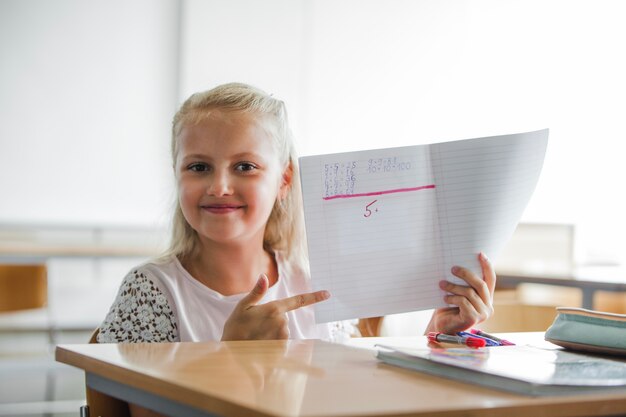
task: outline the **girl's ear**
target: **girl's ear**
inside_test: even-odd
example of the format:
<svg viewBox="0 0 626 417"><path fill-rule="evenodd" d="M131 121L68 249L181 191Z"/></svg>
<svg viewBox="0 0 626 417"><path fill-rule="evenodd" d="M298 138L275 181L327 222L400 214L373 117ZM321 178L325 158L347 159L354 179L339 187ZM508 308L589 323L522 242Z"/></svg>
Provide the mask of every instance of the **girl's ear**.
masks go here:
<svg viewBox="0 0 626 417"><path fill-rule="evenodd" d="M282 173L281 184L279 192L279 199L281 200L285 198L291 186L293 178L293 166L291 160Z"/></svg>

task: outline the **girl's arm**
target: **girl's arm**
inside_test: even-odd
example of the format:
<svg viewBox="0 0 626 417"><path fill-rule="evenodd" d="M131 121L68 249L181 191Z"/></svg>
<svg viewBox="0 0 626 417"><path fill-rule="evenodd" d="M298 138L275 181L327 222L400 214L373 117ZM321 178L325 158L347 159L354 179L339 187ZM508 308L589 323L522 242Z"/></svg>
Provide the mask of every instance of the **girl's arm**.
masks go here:
<svg viewBox="0 0 626 417"><path fill-rule="evenodd" d="M139 342L173 342L178 340L178 331L173 311L166 297L155 283L151 276L139 269L131 271L124 279L117 296L111 307L109 312L99 328L98 343Z"/></svg>
<svg viewBox="0 0 626 417"><path fill-rule="evenodd" d="M178 331L171 307L168 302L166 297L150 277L146 273L139 270L133 270L124 278L117 296L110 309L104 321L100 326L97 339L98 343L139 342L159 342L176 341L178 337ZM132 417L166 417L162 414L128 403L129 410Z"/></svg>

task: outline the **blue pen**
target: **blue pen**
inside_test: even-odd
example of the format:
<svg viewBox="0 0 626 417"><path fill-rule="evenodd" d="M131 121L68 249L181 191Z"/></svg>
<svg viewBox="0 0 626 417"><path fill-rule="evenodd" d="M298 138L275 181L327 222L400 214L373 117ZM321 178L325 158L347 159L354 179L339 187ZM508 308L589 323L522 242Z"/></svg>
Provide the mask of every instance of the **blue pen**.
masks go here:
<svg viewBox="0 0 626 417"><path fill-rule="evenodd" d="M458 332L457 335L464 337L476 337L485 340L487 346L500 346L502 345L498 342L494 340L484 336L470 333L466 332Z"/></svg>
<svg viewBox="0 0 626 417"><path fill-rule="evenodd" d="M470 333L474 335L482 336L488 338L497 342L502 346L516 345L515 344L515 343L509 341L492 335L481 330L477 329L470 329Z"/></svg>

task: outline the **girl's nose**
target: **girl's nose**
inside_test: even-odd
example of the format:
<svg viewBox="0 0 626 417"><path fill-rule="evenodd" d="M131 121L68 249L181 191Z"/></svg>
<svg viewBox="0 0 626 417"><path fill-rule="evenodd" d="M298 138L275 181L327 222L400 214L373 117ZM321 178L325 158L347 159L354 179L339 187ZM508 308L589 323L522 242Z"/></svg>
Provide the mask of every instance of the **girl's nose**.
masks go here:
<svg viewBox="0 0 626 417"><path fill-rule="evenodd" d="M217 196L221 196L228 195L232 194L232 187L231 180L230 176L226 173L218 173L216 172L212 179L207 191L209 195Z"/></svg>

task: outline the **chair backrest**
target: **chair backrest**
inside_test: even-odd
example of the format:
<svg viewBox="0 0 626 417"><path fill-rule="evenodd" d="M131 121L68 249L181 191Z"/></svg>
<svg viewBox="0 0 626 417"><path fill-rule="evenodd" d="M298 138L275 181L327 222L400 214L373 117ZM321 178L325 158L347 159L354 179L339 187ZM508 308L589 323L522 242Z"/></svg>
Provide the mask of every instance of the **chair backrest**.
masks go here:
<svg viewBox="0 0 626 417"><path fill-rule="evenodd" d="M128 403L92 389L86 385L86 399L90 417L130 417L130 413ZM97 343L97 336L100 329L96 329L92 334L88 343Z"/></svg>
<svg viewBox="0 0 626 417"><path fill-rule="evenodd" d="M45 264L0 264L0 312L5 312L39 308L45 307L47 303L47 270Z"/></svg>
<svg viewBox="0 0 626 417"><path fill-rule="evenodd" d="M360 337L376 337L380 336L380 332L382 324L384 317L372 317L370 318L360 319L358 322L357 327L360 333Z"/></svg>
<svg viewBox="0 0 626 417"><path fill-rule="evenodd" d="M504 303L494 303L495 314L485 322L477 326L488 333L511 332L521 332L546 331L548 327L552 324L557 314L555 306L545 305L536 305L524 304L516 302Z"/></svg>

